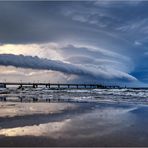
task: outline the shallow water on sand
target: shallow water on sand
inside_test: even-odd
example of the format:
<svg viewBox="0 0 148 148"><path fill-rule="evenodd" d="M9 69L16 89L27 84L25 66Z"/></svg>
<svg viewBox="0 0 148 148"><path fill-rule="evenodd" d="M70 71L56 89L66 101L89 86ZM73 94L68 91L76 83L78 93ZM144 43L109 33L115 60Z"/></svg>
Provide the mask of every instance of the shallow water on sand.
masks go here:
<svg viewBox="0 0 148 148"><path fill-rule="evenodd" d="M108 103L96 103L92 102L86 103L27 103L1 102L0 105L1 106L0 111L1 112L0 117L0 146L148 146L148 117L148 107L140 105L131 105Z"/></svg>

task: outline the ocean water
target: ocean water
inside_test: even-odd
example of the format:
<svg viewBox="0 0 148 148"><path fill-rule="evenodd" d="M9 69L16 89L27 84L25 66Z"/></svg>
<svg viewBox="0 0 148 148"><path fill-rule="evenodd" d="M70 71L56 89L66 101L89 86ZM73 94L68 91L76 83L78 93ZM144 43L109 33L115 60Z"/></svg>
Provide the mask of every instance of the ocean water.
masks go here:
<svg viewBox="0 0 148 148"><path fill-rule="evenodd" d="M7 89L1 88L0 91L0 101L4 101L31 102L58 102L56 101L65 102L111 102L116 103L114 102L121 103L125 103L144 104L148 104L148 90L146 89L90 89L75 89L55 90L51 90L47 88L24 88L23 90L14 88L5 88Z"/></svg>

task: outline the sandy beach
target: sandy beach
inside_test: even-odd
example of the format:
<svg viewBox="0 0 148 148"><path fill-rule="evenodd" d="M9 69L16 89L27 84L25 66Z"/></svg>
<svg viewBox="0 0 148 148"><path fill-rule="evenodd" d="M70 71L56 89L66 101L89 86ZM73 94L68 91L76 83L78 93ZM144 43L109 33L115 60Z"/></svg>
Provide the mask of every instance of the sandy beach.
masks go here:
<svg viewBox="0 0 148 148"><path fill-rule="evenodd" d="M148 107L144 105L132 105L112 103L60 103L38 103L4 102L0 102L0 109L0 146L40 146L148 146L148 142L147 138L148 132L148 117L147 119L148 111Z"/></svg>

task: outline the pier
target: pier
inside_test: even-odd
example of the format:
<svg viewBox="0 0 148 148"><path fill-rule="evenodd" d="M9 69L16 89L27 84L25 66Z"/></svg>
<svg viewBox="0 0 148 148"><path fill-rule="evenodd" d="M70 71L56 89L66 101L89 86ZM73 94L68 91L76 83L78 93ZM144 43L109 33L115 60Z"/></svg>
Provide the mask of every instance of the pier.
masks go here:
<svg viewBox="0 0 148 148"><path fill-rule="evenodd" d="M37 82L39 83L35 83L19 82L0 82L0 87L7 88L7 86L15 86L19 88L17 89L20 89L24 87L25 87L29 86L27 87L38 88L39 86L43 86L50 89L92 89L103 88L107 88L107 87L100 84L70 84L64 83L66 84L62 83L41 83Z"/></svg>
<svg viewBox="0 0 148 148"><path fill-rule="evenodd" d="M122 87L116 85L112 86L107 86L100 84L74 84L70 83L72 84L64 83L43 83L37 82L39 83L21 82L0 82L0 87L7 88L7 86L15 86L19 88L17 89L20 89L24 87L28 87L37 88L41 86L43 86L50 89L102 89L100 88L105 89L118 89Z"/></svg>

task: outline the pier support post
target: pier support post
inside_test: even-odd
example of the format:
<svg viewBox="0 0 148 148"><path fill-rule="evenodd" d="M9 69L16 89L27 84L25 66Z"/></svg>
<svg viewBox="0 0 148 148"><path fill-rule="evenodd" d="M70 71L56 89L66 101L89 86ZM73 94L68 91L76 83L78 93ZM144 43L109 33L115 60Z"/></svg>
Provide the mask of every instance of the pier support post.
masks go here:
<svg viewBox="0 0 148 148"><path fill-rule="evenodd" d="M68 88L69 90L70 86L68 83Z"/></svg>
<svg viewBox="0 0 148 148"><path fill-rule="evenodd" d="M22 84L20 84L18 88L19 89L21 89L22 88Z"/></svg>
<svg viewBox="0 0 148 148"><path fill-rule="evenodd" d="M39 86L37 84L33 84L33 88L37 88Z"/></svg>
<svg viewBox="0 0 148 148"><path fill-rule="evenodd" d="M7 97L0 97L0 100L3 101L7 101L6 98Z"/></svg>
<svg viewBox="0 0 148 148"><path fill-rule="evenodd" d="M6 98L5 96L3 100L6 101L7 101Z"/></svg>
<svg viewBox="0 0 148 148"><path fill-rule="evenodd" d="M6 88L6 84L4 82L3 87Z"/></svg>
<svg viewBox="0 0 148 148"><path fill-rule="evenodd" d="M32 98L33 100L33 102L37 102L39 100L36 98Z"/></svg>

